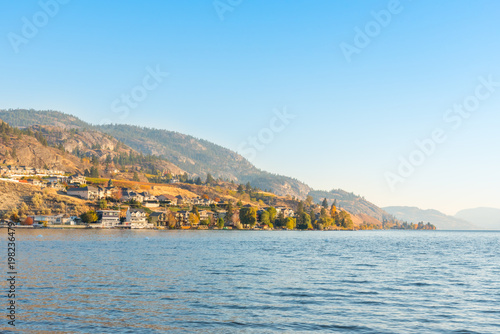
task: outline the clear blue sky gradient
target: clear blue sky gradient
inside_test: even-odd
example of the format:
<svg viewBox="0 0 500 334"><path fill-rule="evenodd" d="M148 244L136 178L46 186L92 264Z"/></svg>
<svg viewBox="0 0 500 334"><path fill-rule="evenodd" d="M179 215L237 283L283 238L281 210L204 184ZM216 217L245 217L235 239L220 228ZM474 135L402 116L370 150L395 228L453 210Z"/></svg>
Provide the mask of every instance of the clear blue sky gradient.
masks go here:
<svg viewBox="0 0 500 334"><path fill-rule="evenodd" d="M12 33L22 36L23 16L30 21L42 10L39 2L0 0L0 108L53 109L73 114L91 123L106 121L141 125L178 131L206 139L235 150L251 136L255 136L270 124L274 109L285 108L296 117L265 146L252 161L258 168L298 178L317 189L341 188L364 196L379 206L405 205L437 209L452 215L460 209L483 206L500 207L500 156L497 151L500 140L500 87L456 130L442 120L446 110L473 94L481 76L500 80L499 1L400 1L400 10L348 63L341 50L340 43L354 44L356 26L362 29L374 19L371 12L387 9L390 1L295 1L287 3L258 0L242 2L226 12L222 21L211 1L72 1L60 5L57 13L15 52L9 39ZM416 149L415 140L429 137L435 128L445 129L447 137L414 173L392 191L386 180L386 171L396 172L400 156L407 157ZM170 74L123 118L112 110L111 103L142 83L148 69L157 67Z"/></svg>

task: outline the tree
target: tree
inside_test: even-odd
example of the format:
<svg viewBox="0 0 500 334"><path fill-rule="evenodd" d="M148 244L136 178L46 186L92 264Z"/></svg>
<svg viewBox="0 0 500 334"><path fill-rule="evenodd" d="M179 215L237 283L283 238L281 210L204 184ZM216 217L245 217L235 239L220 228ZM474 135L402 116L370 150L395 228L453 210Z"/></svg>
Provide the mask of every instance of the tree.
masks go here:
<svg viewBox="0 0 500 334"><path fill-rule="evenodd" d="M313 197L309 195L306 198L305 203L308 205L306 206L311 206L313 203Z"/></svg>
<svg viewBox="0 0 500 334"><path fill-rule="evenodd" d="M285 219L283 211L282 213L281 211L276 219L275 218L274 224L275 226L280 227L285 226Z"/></svg>
<svg viewBox="0 0 500 334"><path fill-rule="evenodd" d="M297 214L299 215L303 213L304 211L304 203L301 201L299 201L297 208Z"/></svg>
<svg viewBox="0 0 500 334"><path fill-rule="evenodd" d="M191 212L197 216L199 220L200 217L200 213L199 215L198 207L197 206L193 206L193 207L191 211Z"/></svg>
<svg viewBox="0 0 500 334"><path fill-rule="evenodd" d="M43 197L40 193L36 193L36 194L32 196L31 200L35 208L37 209L41 207L44 201L43 202Z"/></svg>
<svg viewBox="0 0 500 334"><path fill-rule="evenodd" d="M300 215L300 223L297 223L297 228L300 229L304 230L308 229L312 229L312 226L311 219L310 215L304 212Z"/></svg>
<svg viewBox="0 0 500 334"><path fill-rule="evenodd" d="M330 214L332 218L335 218L337 209L336 205L336 201L335 199L330 208Z"/></svg>
<svg viewBox="0 0 500 334"><path fill-rule="evenodd" d="M201 185L202 183L202 181L200 177L197 177L195 180L195 184L197 185Z"/></svg>
<svg viewBox="0 0 500 334"><path fill-rule="evenodd" d="M321 208L320 217L317 223L321 225L325 228L331 227L333 225L334 221L329 215L327 211L324 207Z"/></svg>
<svg viewBox="0 0 500 334"><path fill-rule="evenodd" d="M192 213L189 213L188 221L192 227L193 226L194 226L198 224L199 222L199 218L196 214Z"/></svg>
<svg viewBox="0 0 500 334"><path fill-rule="evenodd" d="M321 205L322 205L323 208L327 209L328 207L328 202L326 198L324 198L324 199Z"/></svg>
<svg viewBox="0 0 500 334"><path fill-rule="evenodd" d="M99 209L106 209L107 207L107 201L105 199L101 199L99 202Z"/></svg>
<svg viewBox="0 0 500 334"><path fill-rule="evenodd" d="M113 187L113 184L112 179L109 179L107 186L109 187Z"/></svg>
<svg viewBox="0 0 500 334"><path fill-rule="evenodd" d="M168 225L170 229L173 229L177 227L177 221L174 213L170 211L169 210L168 217Z"/></svg>
<svg viewBox="0 0 500 334"><path fill-rule="evenodd" d="M353 222L349 213L345 211L341 211L339 214L339 225L344 228L348 229L352 229L353 227Z"/></svg>
<svg viewBox="0 0 500 334"><path fill-rule="evenodd" d="M217 226L219 229L223 229L225 224L224 221L224 220L222 217L218 218L217 225Z"/></svg>
<svg viewBox="0 0 500 334"><path fill-rule="evenodd" d="M138 174L136 171L134 171L133 178L132 180L138 182L140 181Z"/></svg>
<svg viewBox="0 0 500 334"><path fill-rule="evenodd" d="M83 213L80 217L84 223L92 223L98 220L98 217L95 211L91 210L93 211L90 211Z"/></svg>
<svg viewBox="0 0 500 334"><path fill-rule="evenodd" d="M237 188L237 191L239 194L243 194L244 193L244 189L242 185L240 183Z"/></svg>
<svg viewBox="0 0 500 334"><path fill-rule="evenodd" d="M230 201L228 201L228 203L226 207L226 221L228 222L232 222L232 218L234 213L234 208L233 210L232 202Z"/></svg>
<svg viewBox="0 0 500 334"><path fill-rule="evenodd" d="M215 180L210 173L207 173L207 175L205 183L209 185L213 184L214 182L215 184Z"/></svg>
<svg viewBox="0 0 500 334"><path fill-rule="evenodd" d="M296 221L295 218L289 217L287 217L285 221L285 225L287 229L291 230L295 229L296 225Z"/></svg>
<svg viewBox="0 0 500 334"><path fill-rule="evenodd" d="M18 213L16 209L14 209L11 214L9 218L10 218L10 220L16 223L18 223L20 220Z"/></svg>
<svg viewBox="0 0 500 334"><path fill-rule="evenodd" d="M265 211L261 213L260 221L262 225L269 225L270 223L270 217L269 212Z"/></svg>
<svg viewBox="0 0 500 334"><path fill-rule="evenodd" d="M270 223L274 223L276 219L277 211L274 207L269 207L265 210L269 213L269 217Z"/></svg>
<svg viewBox="0 0 500 334"><path fill-rule="evenodd" d="M257 221L256 215L256 209L253 207L244 207L246 208L241 208L240 211L239 216L241 224L245 225L249 225L250 227L254 227Z"/></svg>
<svg viewBox="0 0 500 334"><path fill-rule="evenodd" d="M246 192L249 193L251 192L252 188L250 182L247 182L246 186L245 189L246 187Z"/></svg>

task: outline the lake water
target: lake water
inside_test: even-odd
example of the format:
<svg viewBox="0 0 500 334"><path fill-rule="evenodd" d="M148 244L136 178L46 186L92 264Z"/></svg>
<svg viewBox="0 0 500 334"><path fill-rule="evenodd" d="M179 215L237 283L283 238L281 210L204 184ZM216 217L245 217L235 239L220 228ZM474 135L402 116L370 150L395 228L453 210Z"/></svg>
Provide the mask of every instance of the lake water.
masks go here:
<svg viewBox="0 0 500 334"><path fill-rule="evenodd" d="M368 333L500 333L500 232L392 231L317 232L243 231L139 231L91 230L23 230L17 229L17 256L19 276L17 322L16 330L23 333L221 333L343 332ZM1 250L6 255L6 229L2 229ZM0 328L6 333L11 332L4 314ZM2 264L4 277L7 270L4 255ZM6 290L6 281L2 278L2 291Z"/></svg>

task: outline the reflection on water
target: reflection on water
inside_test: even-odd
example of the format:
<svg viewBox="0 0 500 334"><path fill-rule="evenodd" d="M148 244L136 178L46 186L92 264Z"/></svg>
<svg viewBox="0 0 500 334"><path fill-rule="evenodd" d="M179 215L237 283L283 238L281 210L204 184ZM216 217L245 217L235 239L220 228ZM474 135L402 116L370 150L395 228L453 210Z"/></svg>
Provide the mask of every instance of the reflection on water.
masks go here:
<svg viewBox="0 0 500 334"><path fill-rule="evenodd" d="M18 230L17 258L19 271L18 302L18 330L24 333L142 333L183 332L228 333L309 332L313 331L375 333L469 332L500 333L500 232L393 231L319 232L181 231L48 230ZM6 241L3 237L1 249L6 249Z"/></svg>

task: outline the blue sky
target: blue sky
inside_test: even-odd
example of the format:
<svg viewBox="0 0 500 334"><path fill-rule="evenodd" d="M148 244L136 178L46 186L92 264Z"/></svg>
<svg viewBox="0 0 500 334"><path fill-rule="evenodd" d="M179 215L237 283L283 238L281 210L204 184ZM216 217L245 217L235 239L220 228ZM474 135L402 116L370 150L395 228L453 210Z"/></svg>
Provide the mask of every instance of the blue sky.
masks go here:
<svg viewBox="0 0 500 334"><path fill-rule="evenodd" d="M500 82L500 45L498 41L500 3L496 1L348 1L296 1L284 4L258 0L111 2L85 1L4 1L0 2L0 108L54 109L73 114L91 123L107 122L136 124L178 131L209 140L234 150L249 147L248 136L267 135L265 142L252 160L256 167L297 178L317 189L341 188L364 196L379 206L406 205L437 209L453 215L459 209L483 206L499 207L500 195L500 159L497 148L500 141L500 87L496 87L456 129L443 119L448 109L474 95L483 78ZM412 172L391 188L387 174L398 176L399 158L408 159L418 148L414 141L429 138L436 129L443 130L446 137ZM276 111L285 109L296 117L269 137L270 126ZM356 46L355 39L358 30L370 35L368 44L358 48L348 61L340 45ZM134 93L137 98L133 108L123 102L122 97ZM148 73L158 70L169 74L156 81ZM213 3L229 10L219 14ZM374 12L386 20L382 24L375 19ZM27 28L31 23L36 29L35 33Z"/></svg>

